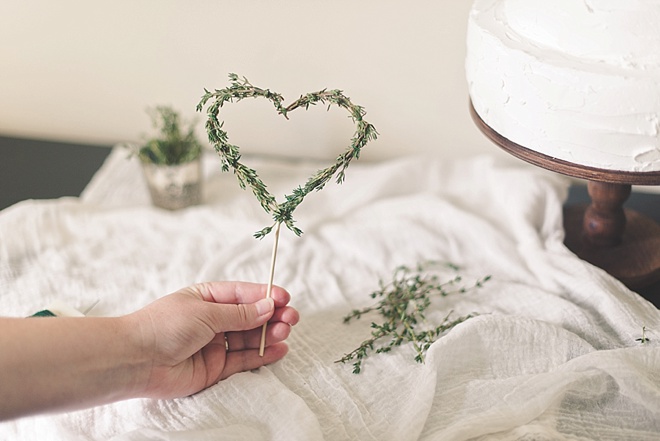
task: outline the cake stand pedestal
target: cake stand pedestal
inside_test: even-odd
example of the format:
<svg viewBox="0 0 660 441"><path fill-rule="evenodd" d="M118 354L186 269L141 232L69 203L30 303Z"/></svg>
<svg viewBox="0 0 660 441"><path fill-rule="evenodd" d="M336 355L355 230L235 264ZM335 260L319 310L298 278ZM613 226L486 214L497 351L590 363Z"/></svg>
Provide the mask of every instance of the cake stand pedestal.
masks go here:
<svg viewBox="0 0 660 441"><path fill-rule="evenodd" d="M660 171L648 172L623 172L600 169L578 165L539 153L514 143L501 135L485 123L470 104L471 115L478 128L493 142L511 155L537 166L566 175L587 180L591 205L564 207L565 245L581 258L603 269L633 290L653 290L647 294L660 295L660 225L651 219L633 210L623 208L624 204L630 194L632 185L660 185Z"/></svg>

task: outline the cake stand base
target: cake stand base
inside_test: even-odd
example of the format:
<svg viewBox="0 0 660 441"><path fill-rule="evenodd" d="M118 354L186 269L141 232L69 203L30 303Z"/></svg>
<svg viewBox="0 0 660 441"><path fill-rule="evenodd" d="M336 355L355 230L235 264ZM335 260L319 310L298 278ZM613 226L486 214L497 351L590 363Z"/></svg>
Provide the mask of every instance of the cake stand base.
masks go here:
<svg viewBox="0 0 660 441"><path fill-rule="evenodd" d="M623 232L620 243L616 245L596 245L590 242L584 230L584 219L589 206L570 206L564 208L565 245L580 258L601 268L622 282L631 289L636 291L643 290L650 295L660 296L660 239L660 226L653 220L633 210L624 210L626 228Z"/></svg>

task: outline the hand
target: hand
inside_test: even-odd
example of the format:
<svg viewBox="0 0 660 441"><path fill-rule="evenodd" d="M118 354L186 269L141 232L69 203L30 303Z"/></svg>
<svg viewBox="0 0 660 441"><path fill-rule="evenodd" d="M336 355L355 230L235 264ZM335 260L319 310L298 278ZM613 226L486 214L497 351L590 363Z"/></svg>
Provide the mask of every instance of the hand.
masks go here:
<svg viewBox="0 0 660 441"><path fill-rule="evenodd" d="M299 321L298 311L287 305L290 299L289 293L280 287L273 286L270 299L266 299L266 285L235 282L200 283L164 297L126 317L139 335L142 351L147 357L143 386L137 396L157 398L170 398L191 395L218 382L237 372L254 369L281 359L288 352L288 346L283 341L289 336L291 327ZM267 320L266 347L263 357L259 356L261 327Z"/></svg>

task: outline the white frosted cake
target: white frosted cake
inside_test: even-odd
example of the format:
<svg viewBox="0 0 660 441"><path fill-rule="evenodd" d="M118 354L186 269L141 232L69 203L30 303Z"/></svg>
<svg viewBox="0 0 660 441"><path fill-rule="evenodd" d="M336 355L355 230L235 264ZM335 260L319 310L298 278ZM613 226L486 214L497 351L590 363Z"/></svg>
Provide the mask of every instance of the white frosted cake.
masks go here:
<svg viewBox="0 0 660 441"><path fill-rule="evenodd" d="M486 124L510 141L548 156L580 165L613 171L644 172L660 170L660 0L476 0L470 12L467 37L466 72L471 100L476 112Z"/></svg>

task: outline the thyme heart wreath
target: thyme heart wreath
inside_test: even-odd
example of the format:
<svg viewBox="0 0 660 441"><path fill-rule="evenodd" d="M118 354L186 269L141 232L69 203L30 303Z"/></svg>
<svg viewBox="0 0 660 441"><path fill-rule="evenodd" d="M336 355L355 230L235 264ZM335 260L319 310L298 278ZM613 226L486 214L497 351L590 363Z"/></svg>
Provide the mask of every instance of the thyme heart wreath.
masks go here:
<svg viewBox="0 0 660 441"><path fill-rule="evenodd" d="M208 119L205 125L210 142L221 157L223 171L227 172L232 168L241 188L250 187L252 191L265 211L272 215L275 224L264 228L253 235L257 238L262 238L272 231L273 227L282 223L299 237L303 231L294 225L293 212L309 192L321 190L336 173L336 183L341 184L345 177L345 170L353 159L359 158L361 150L370 140L375 140L378 134L373 125L364 120L365 110L360 106L354 104L339 90L323 90L302 95L295 101L284 108L282 95L272 91L254 86L244 77L240 78L235 73L229 74L230 86L223 89L217 89L212 92L206 89L196 110L201 112L208 102L212 101L207 110ZM348 111L356 126L356 130L346 151L338 156L334 164L318 171L302 186L295 188L280 204L268 191L266 186L255 171L240 162L241 156L239 147L228 143L228 135L218 117L220 109L227 103L237 102L247 98L260 98L264 98L272 102L277 112L288 120L288 113L301 108L306 110L312 105L319 103L328 105L328 111L333 104Z"/></svg>

